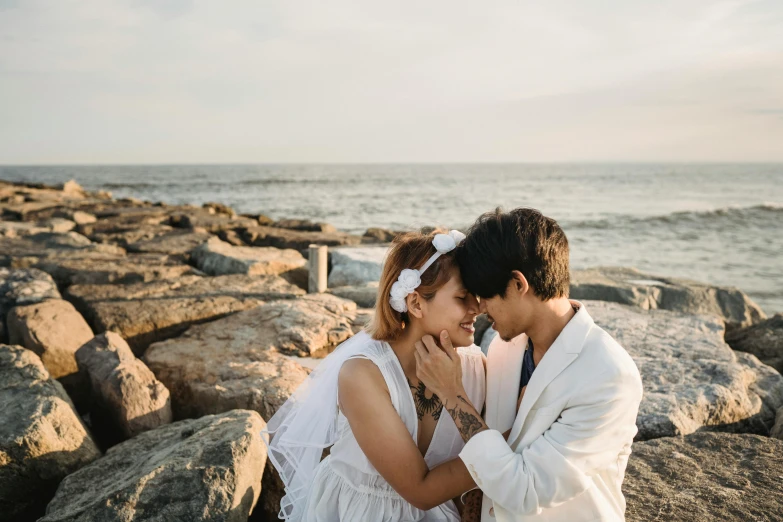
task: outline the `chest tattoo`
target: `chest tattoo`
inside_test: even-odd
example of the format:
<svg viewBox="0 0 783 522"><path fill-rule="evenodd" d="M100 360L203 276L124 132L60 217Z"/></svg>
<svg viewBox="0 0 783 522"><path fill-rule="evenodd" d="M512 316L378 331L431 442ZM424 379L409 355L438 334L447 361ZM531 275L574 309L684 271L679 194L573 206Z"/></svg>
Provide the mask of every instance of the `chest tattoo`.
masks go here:
<svg viewBox="0 0 783 522"><path fill-rule="evenodd" d="M411 388L415 404L418 420L421 421L425 415L431 415L435 421L439 420L442 410L442 404L440 398L433 393L430 397L426 396L424 383L420 381L416 387L408 380L409 387Z"/></svg>

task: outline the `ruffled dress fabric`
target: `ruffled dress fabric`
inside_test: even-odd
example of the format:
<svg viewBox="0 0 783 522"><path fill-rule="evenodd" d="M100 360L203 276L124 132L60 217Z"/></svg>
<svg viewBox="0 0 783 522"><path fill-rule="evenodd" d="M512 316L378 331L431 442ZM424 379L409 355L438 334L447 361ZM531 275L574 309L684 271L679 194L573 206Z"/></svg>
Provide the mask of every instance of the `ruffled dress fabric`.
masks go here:
<svg viewBox="0 0 783 522"><path fill-rule="evenodd" d="M341 436L331 449L331 454L319 464L310 490L303 520L310 522L360 521L365 522L436 521L459 522L460 516L452 500L426 511L416 508L401 497L374 468L360 448L345 417L340 412L338 421ZM407 380L395 354L386 342L372 342L358 357L366 358L378 366L387 384L393 404L413 439L417 441L418 421L412 395ZM444 413L440 417L425 457L426 464L431 469L444 462L457 458L464 445L455 423L449 415ZM461 357L465 390L474 406L481 411L485 397L485 372L480 349L475 346L457 349Z"/></svg>

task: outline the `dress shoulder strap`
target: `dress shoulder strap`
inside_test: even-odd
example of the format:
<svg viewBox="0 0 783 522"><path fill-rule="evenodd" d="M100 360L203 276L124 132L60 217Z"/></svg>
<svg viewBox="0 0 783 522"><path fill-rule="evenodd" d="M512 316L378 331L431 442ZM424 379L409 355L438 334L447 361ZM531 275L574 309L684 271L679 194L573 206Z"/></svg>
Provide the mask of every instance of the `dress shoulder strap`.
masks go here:
<svg viewBox="0 0 783 522"><path fill-rule="evenodd" d="M401 409L401 399L399 377L396 370L397 361L395 353L387 343L382 341L372 340L359 352L350 358L362 358L367 359L374 363L379 369L385 381L390 394L391 400L394 407L404 420Z"/></svg>

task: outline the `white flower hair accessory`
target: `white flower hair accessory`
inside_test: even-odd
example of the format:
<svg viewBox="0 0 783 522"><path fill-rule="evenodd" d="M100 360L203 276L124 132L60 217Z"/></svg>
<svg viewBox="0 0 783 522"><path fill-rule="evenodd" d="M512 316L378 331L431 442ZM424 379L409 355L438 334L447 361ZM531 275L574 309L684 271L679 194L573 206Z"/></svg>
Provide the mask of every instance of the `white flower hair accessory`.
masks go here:
<svg viewBox="0 0 783 522"><path fill-rule="evenodd" d="M446 234L436 234L433 239L432 243L437 250L420 269L404 269L390 290L390 304L395 311L402 313L408 311L406 300L407 296L414 291L421 283L421 275L442 255L452 251L466 237L461 231L453 230Z"/></svg>

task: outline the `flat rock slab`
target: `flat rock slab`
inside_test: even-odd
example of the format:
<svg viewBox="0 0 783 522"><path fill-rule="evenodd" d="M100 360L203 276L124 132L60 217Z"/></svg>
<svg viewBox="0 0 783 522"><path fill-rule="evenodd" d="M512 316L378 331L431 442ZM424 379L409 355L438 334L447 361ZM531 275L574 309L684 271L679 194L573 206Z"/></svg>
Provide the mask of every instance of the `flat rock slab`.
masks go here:
<svg viewBox="0 0 783 522"><path fill-rule="evenodd" d="M260 434L266 425L256 412L236 410L227 413L174 423L141 434L109 449L104 457L70 475L63 481L39 522L127 522L198 521L246 522L259 497L262 474L266 461L266 448Z"/></svg>
<svg viewBox="0 0 783 522"><path fill-rule="evenodd" d="M42 259L63 258L80 258L95 255L125 255L125 250L114 245L94 244L86 237L74 232L69 232L64 234L50 233L39 233L17 238L8 238L0 237L0 266L4 266L16 268L25 268L33 266Z"/></svg>
<svg viewBox="0 0 783 522"><path fill-rule="evenodd" d="M42 515L45 504L52 498L58 485L63 478L100 457L100 451L86 430L62 386L51 377L37 355L21 346L0 345L0 503L4 520L30 520Z"/></svg>
<svg viewBox="0 0 783 522"><path fill-rule="evenodd" d="M192 250L214 236L205 231L181 230L173 230L171 231L151 238L138 241L128 244L127 248L129 252L146 253L156 253L183 256L187 256Z"/></svg>
<svg viewBox="0 0 783 522"><path fill-rule="evenodd" d="M634 444L622 490L627 500L626 519L630 522L684 522L723 521L727 522L780 521L783 508L783 441L750 434L733 434L699 433L683 437L663 438Z"/></svg>
<svg viewBox="0 0 783 522"><path fill-rule="evenodd" d="M775 413L783 404L783 376L750 354L734 351L724 342L724 323L719 317L690 315L662 310L647 310L607 302L589 301L584 304L596 322L618 341L632 356L642 375L644 394L637 420L638 431L637 440L688 434L698 431L746 432L767 434L774 423Z"/></svg>
<svg viewBox="0 0 783 522"><path fill-rule="evenodd" d="M344 248L335 248L330 251L332 267L328 280L328 285L332 287L364 285L371 282L379 282L381 275L384 261L389 247L382 246L372 247Z"/></svg>
<svg viewBox="0 0 783 522"><path fill-rule="evenodd" d="M128 224L107 226L103 221L89 225L78 226L76 230L95 242L116 244L126 249L130 244L148 240L171 232L175 230L174 228L163 224Z"/></svg>
<svg viewBox="0 0 783 522"><path fill-rule="evenodd" d="M587 299L616 302L636 306L646 310L663 309L692 314L709 314L723 318L729 328L748 326L762 320L766 317L762 309L738 288L718 287L682 279L660 277L642 273L632 268L620 268L606 267L583 270L576 270L571 273L570 297L579 300Z"/></svg>
<svg viewBox="0 0 783 522"><path fill-rule="evenodd" d="M163 254L150 253L146 254L112 255L109 254L99 255L56 257L40 260L34 266L51 274L61 287L77 284L127 284L152 281L160 279L173 279L186 275L199 273L193 267L183 262L178 258Z"/></svg>
<svg viewBox="0 0 783 522"><path fill-rule="evenodd" d="M360 307L365 308L375 308L379 285L378 282L372 282L359 286L344 286L333 288L328 288L328 292L339 297L353 301Z"/></svg>
<svg viewBox="0 0 783 522"><path fill-rule="evenodd" d="M762 362L771 366L783 374L783 314L776 315L755 325L729 332L725 339L733 349L750 353L758 357Z"/></svg>
<svg viewBox="0 0 783 522"><path fill-rule="evenodd" d="M351 324L356 309L353 303L329 295L309 295L295 300L274 302L212 322L192 327L180 337L151 345L144 356L145 362L171 392L175 417L180 418L220 412L239 407L257 411L267 420L283 404L309 373L293 358L282 354L324 354L352 335Z"/></svg>
<svg viewBox="0 0 783 522"><path fill-rule="evenodd" d="M279 248L290 248L301 251L306 249L312 244L332 246L359 245L362 237L340 232L315 232L301 231L265 226L254 226L242 229L240 235L247 244L253 246L269 246Z"/></svg>
<svg viewBox="0 0 783 522"><path fill-rule="evenodd" d="M268 300L287 299L305 294L303 290L276 276L227 275L214 277L184 276L171 280L163 280L127 285L72 285L66 292L68 298L86 318L96 333L114 331L126 339L136 355L141 355L149 344L180 335L191 325L216 319L232 313L255 307Z"/></svg>
<svg viewBox="0 0 783 522"><path fill-rule="evenodd" d="M48 299L61 299L60 293L55 282L49 274L37 269L13 269L0 267L0 342L8 338L5 325L8 312L16 306L38 303Z"/></svg>
<svg viewBox="0 0 783 522"><path fill-rule="evenodd" d="M102 424L100 431L106 434L107 443L115 443L135 436L141 433L173 422L169 392L144 363L135 357L127 343L118 335L112 332L106 332L95 337L84 344L75 354L80 370L86 375L90 388L90 417L95 428Z"/></svg>
<svg viewBox="0 0 783 522"><path fill-rule="evenodd" d="M216 237L212 237L206 242L194 249L191 253L191 259L199 269L210 275L244 274L251 275L279 275L305 266L308 262L298 251L291 249L280 249L272 247L238 247L223 241Z"/></svg>

